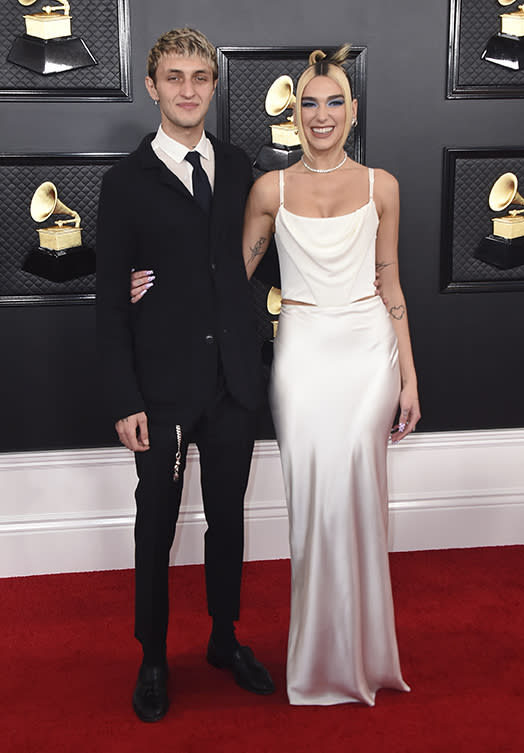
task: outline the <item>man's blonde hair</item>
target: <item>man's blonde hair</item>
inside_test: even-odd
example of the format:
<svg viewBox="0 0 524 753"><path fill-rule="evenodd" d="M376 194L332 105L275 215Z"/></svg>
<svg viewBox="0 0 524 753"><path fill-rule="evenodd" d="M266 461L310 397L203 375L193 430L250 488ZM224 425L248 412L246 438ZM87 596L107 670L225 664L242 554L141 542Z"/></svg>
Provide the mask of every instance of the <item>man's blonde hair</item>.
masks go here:
<svg viewBox="0 0 524 753"><path fill-rule="evenodd" d="M147 74L155 83L157 69L161 58L171 53L175 53L185 57L198 56L208 63L212 71L214 80L218 79L218 67L216 50L206 36L199 31L191 28L186 27L178 29L174 29L162 35L149 52L147 63Z"/></svg>

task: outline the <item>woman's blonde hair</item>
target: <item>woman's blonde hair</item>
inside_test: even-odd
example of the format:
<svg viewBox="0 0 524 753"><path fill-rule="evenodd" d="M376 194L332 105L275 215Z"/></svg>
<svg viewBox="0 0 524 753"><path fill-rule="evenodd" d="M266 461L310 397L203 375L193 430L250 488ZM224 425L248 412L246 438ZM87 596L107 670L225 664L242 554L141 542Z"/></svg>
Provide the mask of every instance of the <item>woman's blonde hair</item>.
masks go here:
<svg viewBox="0 0 524 753"><path fill-rule="evenodd" d="M296 101L294 117L303 151L307 158L311 161L312 157L302 124L301 103L304 90L312 79L318 76L327 76L335 81L341 88L344 95L346 116L343 134L340 141L342 147L346 141L352 124L352 87L350 78L342 66L349 56L350 44L345 44L329 56L321 50L314 50L309 57L309 65L299 78L296 91Z"/></svg>

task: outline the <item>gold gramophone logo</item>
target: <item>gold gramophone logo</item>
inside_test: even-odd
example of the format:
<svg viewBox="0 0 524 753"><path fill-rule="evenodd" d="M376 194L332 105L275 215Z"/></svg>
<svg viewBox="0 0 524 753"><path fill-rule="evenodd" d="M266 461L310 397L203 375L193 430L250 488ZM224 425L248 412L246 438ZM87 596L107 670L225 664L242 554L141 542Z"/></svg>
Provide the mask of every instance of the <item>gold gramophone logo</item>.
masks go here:
<svg viewBox="0 0 524 753"><path fill-rule="evenodd" d="M268 90L265 101L265 109L267 114L273 117L279 116L289 109L293 110L296 100L294 93L293 81L289 75L282 75L275 80ZM280 146L291 147L300 145L298 131L293 121L293 114L291 113L284 122L270 125L271 133L272 143Z"/></svg>
<svg viewBox="0 0 524 753"><path fill-rule="evenodd" d="M266 306L268 313L272 316L271 322L273 329L273 339L276 337L278 328L278 317L281 311L282 298L280 289L272 285L269 290L266 301Z"/></svg>
<svg viewBox="0 0 524 753"><path fill-rule="evenodd" d="M502 211L513 205L524 205L524 199L518 192L518 180L516 175L511 172L507 172L499 177L495 182L490 192L488 200L490 208L494 211ZM511 209L506 216L492 218L493 228L493 235L509 239L514 239L524 237L524 209Z"/></svg>
<svg viewBox="0 0 524 753"><path fill-rule="evenodd" d="M518 191L518 179L516 174L512 172L506 172L497 178L493 184L488 197L488 203L491 210L495 212L503 212L514 206L522 208L512 208L504 215L492 217L492 233L482 239L475 253L475 257L495 267L502 269L510 269L524 264L524 207L524 199Z"/></svg>
<svg viewBox="0 0 524 753"><path fill-rule="evenodd" d="M40 184L34 192L30 205L30 213L33 220L39 224L51 219L51 223L43 227L37 228L39 246L30 250L23 264L23 269L39 277L56 282L61 282L84 276L95 272L95 255L93 249L83 246L80 213L69 207L59 199L57 187L54 182L47 180Z"/></svg>
<svg viewBox="0 0 524 753"><path fill-rule="evenodd" d="M70 4L65 0L58 0L61 5L47 5L42 8L40 12L24 15L26 31L27 34L42 39L50 39L70 36L72 33L71 27ZM21 5L26 6L34 5L37 0L17 0Z"/></svg>
<svg viewBox="0 0 524 753"><path fill-rule="evenodd" d="M59 4L45 5L37 12L24 14L25 34L16 38L7 57L7 61L43 75L55 74L82 67L96 65L97 61L91 53L83 39L72 34L72 20L69 0L56 0ZM40 0L17 0L20 4L26 7L33 5Z"/></svg>
<svg viewBox="0 0 524 753"><path fill-rule="evenodd" d="M289 75L285 74L275 79L267 91L265 99L265 112L274 119L288 110L292 111L284 121L270 124L271 144L265 144L260 148L254 163L255 168L264 171L286 168L298 160L301 154L301 148L298 130L293 121L293 111L296 101L294 94L293 80Z"/></svg>
<svg viewBox="0 0 524 753"><path fill-rule="evenodd" d="M47 227L38 229L40 248L58 252L77 247L82 245L80 221L80 214L68 207L58 199L58 192L54 183L50 181L45 181L35 190L30 207L30 213L33 220L40 223L45 221L54 215L69 215L72 219L65 220L61 219Z"/></svg>
<svg viewBox="0 0 524 753"><path fill-rule="evenodd" d="M515 71L524 69L524 4L519 4L514 11L499 14L500 24L499 31L489 39L483 52L481 58L487 61ZM499 5L507 7L514 5L515 0L498 0Z"/></svg>

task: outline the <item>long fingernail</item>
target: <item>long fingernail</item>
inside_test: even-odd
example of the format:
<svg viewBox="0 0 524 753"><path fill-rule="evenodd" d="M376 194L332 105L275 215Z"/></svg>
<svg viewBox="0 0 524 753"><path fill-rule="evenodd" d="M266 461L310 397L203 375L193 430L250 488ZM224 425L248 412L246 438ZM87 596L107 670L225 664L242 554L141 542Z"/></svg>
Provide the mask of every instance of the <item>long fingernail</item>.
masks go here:
<svg viewBox="0 0 524 753"><path fill-rule="evenodd" d="M150 275L147 279L150 281L154 280L155 279L156 279L155 275Z"/></svg>

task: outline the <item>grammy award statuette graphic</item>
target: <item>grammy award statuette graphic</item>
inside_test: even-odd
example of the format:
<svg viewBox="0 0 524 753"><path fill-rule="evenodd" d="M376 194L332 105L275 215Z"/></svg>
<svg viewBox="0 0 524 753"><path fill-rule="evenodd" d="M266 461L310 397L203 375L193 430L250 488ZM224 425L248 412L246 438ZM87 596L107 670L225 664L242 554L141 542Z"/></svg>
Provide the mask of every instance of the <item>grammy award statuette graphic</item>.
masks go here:
<svg viewBox="0 0 524 753"><path fill-rule="evenodd" d="M30 251L23 264L23 269L35 275L54 282L63 282L95 272L95 255L92 249L83 246L79 214L65 205L59 200L56 185L50 181L45 181L36 190L32 198L30 209L31 216L35 222L42 223L54 215L70 217L70 219L57 219L54 224L38 229L39 247Z"/></svg>
<svg viewBox="0 0 524 753"><path fill-rule="evenodd" d="M524 208L519 209L512 209L505 215L492 218L493 232L482 239L474 255L478 259L500 269L510 269L524 264ZM500 176L493 185L488 198L490 208L494 211L502 211L513 205L524 206L524 199L518 192L518 179L514 173L509 172Z"/></svg>
<svg viewBox="0 0 524 753"><path fill-rule="evenodd" d="M83 39L72 34L69 0L56 0L60 4L43 6L40 12L24 15L26 33L16 38L7 57L7 61L43 75L58 73L78 68L97 65L97 61L91 53ZM31 6L38 0L17 0L22 6Z"/></svg>
<svg viewBox="0 0 524 753"><path fill-rule="evenodd" d="M490 38L481 56L486 61L497 64L515 71L524 70L524 5L519 5L515 11L507 13L500 14L500 31ZM501 6L509 6L513 4L514 0L497 0Z"/></svg>
<svg viewBox="0 0 524 753"><path fill-rule="evenodd" d="M271 135L271 144L264 144L257 155L254 166L263 171L283 169L298 161L302 153L297 129L294 124L292 114L283 122L270 125ZM279 116L287 110L294 108L296 99L293 93L293 81L289 75L282 75L273 82L267 93L265 101L265 109L267 114L273 117Z"/></svg>

